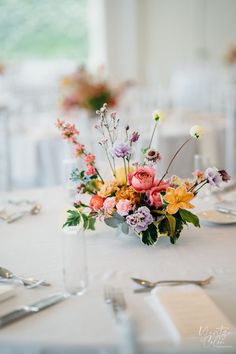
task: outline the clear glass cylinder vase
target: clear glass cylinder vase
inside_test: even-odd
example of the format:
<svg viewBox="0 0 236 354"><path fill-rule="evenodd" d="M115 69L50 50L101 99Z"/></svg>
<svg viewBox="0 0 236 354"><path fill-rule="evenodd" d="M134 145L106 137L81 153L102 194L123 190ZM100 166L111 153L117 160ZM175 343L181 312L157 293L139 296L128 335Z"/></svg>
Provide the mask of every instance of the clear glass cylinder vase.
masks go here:
<svg viewBox="0 0 236 354"><path fill-rule="evenodd" d="M83 228L75 227L69 227L64 230L63 241L63 275L65 291L68 293L75 295L81 295L87 290L88 284L88 273L87 260L86 237Z"/></svg>

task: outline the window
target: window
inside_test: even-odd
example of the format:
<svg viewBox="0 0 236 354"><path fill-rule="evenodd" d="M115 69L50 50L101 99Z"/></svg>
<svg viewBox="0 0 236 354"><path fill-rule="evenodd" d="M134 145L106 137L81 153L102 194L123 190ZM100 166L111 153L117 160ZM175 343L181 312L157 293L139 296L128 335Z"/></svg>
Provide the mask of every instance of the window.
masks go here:
<svg viewBox="0 0 236 354"><path fill-rule="evenodd" d="M88 9L87 0L64 0L60 1L56 0L0 0L0 61L11 59L15 60L40 58L41 59L58 59L65 58L74 59L81 63L86 62L88 55L88 42L87 13Z"/></svg>

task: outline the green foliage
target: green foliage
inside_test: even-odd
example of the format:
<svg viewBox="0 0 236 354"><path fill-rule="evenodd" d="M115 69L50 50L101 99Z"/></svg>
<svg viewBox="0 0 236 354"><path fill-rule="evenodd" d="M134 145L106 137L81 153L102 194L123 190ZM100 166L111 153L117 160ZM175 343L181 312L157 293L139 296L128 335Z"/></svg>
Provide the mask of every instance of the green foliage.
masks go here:
<svg viewBox="0 0 236 354"><path fill-rule="evenodd" d="M68 226L68 227L72 226L76 226L82 223L83 225L84 230L95 230L95 224L96 220L93 215L87 215L77 210L68 210L67 213L69 214L66 221L63 226L64 227Z"/></svg>
<svg viewBox="0 0 236 354"><path fill-rule="evenodd" d="M149 149L147 146L146 148L142 148L141 151L144 156L146 153Z"/></svg>
<svg viewBox="0 0 236 354"><path fill-rule="evenodd" d="M141 233L142 241L145 245L150 246L154 245L157 242L158 236L157 228L153 223L148 226L148 229L142 232Z"/></svg>
<svg viewBox="0 0 236 354"><path fill-rule="evenodd" d="M68 227L72 226L76 226L80 224L81 219L81 215L78 211L74 210L69 210L67 212L69 215L68 214L67 219L63 226L64 227L68 226Z"/></svg>
<svg viewBox="0 0 236 354"><path fill-rule="evenodd" d="M183 229L184 223L185 222L181 219L180 215L175 214L175 216L167 214L165 219L162 220L158 225L158 229L159 233L166 235L170 237L170 242L173 244L175 244L177 239L178 239Z"/></svg>
<svg viewBox="0 0 236 354"><path fill-rule="evenodd" d="M177 240L179 238L184 226L184 223L181 219L177 218L176 219L176 227L175 236Z"/></svg>
<svg viewBox="0 0 236 354"><path fill-rule="evenodd" d="M109 226L113 228L117 228L121 223L124 223L124 218L117 213L114 213L112 217L106 218L104 220L105 223Z"/></svg>
<svg viewBox="0 0 236 354"><path fill-rule="evenodd" d="M86 103L88 107L91 111L96 112L96 110L98 110L103 106L104 102L110 103L109 102L111 98L110 93L106 91L103 92L100 92L102 93L96 96L92 97L91 97L88 99Z"/></svg>
<svg viewBox="0 0 236 354"><path fill-rule="evenodd" d="M199 218L194 214L187 210L183 209L179 209L179 213L182 219L183 220L189 223L191 223L196 227L200 227L200 225Z"/></svg>
<svg viewBox="0 0 236 354"><path fill-rule="evenodd" d="M169 223L167 219L168 218L164 218L161 222L159 222L158 226L158 230L160 234L168 235L168 231Z"/></svg>
<svg viewBox="0 0 236 354"><path fill-rule="evenodd" d="M121 229L124 234L128 234L129 232L129 227L127 223L125 222L124 221L121 225Z"/></svg>
<svg viewBox="0 0 236 354"><path fill-rule="evenodd" d="M169 225L169 231L170 237L174 237L176 229L176 220L174 216L169 214L166 215Z"/></svg>

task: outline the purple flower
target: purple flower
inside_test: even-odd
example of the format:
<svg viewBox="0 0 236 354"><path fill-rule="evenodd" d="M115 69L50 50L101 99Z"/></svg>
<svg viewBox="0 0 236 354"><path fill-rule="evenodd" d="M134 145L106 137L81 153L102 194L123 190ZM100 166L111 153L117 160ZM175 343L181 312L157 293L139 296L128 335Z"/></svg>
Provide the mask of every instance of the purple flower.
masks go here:
<svg viewBox="0 0 236 354"><path fill-rule="evenodd" d="M220 187L220 183L222 182L222 177L218 170L214 167L210 167L206 169L204 173L206 179L208 183L212 186Z"/></svg>
<svg viewBox="0 0 236 354"><path fill-rule="evenodd" d="M130 156L131 152L131 150L130 146L126 143L119 143L115 145L111 152L113 156L115 156L119 158L122 158Z"/></svg>
<svg viewBox="0 0 236 354"><path fill-rule="evenodd" d="M137 142L140 136L141 135L137 132L133 132L130 138L130 141L133 143Z"/></svg>
<svg viewBox="0 0 236 354"><path fill-rule="evenodd" d="M126 219L127 224L131 226L137 233L147 230L148 226L153 222L153 218L151 214L149 209L145 206L141 206L143 207L139 207L133 214L127 216Z"/></svg>

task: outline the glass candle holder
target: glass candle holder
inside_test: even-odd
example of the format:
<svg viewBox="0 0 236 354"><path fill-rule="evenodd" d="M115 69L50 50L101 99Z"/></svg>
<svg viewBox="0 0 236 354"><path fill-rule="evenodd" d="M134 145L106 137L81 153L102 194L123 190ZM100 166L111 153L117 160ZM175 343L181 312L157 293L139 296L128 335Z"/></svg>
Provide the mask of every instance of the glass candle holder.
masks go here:
<svg viewBox="0 0 236 354"><path fill-rule="evenodd" d="M69 227L64 230L63 241L63 275L65 291L73 295L81 295L87 290L88 284L88 277L87 256L86 241L84 229L80 227Z"/></svg>

